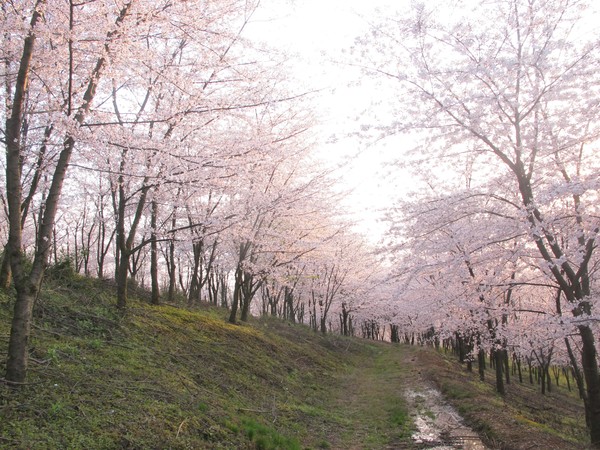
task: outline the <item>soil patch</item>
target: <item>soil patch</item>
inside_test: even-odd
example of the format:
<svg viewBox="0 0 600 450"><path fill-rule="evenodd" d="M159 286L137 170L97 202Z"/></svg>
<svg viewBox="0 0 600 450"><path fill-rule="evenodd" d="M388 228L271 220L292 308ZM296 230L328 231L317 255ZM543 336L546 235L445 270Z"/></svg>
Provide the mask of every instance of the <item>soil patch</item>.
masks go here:
<svg viewBox="0 0 600 450"><path fill-rule="evenodd" d="M440 449L486 450L485 446L477 434L465 424L463 419L454 408L445 401L439 391L433 388L415 390L411 389L406 390L405 395L411 410L411 416L417 429L412 435L413 442Z"/></svg>

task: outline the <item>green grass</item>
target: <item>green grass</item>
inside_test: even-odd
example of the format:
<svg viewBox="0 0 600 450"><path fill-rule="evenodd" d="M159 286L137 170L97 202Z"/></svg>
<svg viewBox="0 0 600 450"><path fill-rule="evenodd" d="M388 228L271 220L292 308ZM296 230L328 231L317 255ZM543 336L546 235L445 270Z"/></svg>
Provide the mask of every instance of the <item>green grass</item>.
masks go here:
<svg viewBox="0 0 600 450"><path fill-rule="evenodd" d="M329 402L335 411L335 433L329 433L336 437L330 441L331 446L336 449L355 448L357 443L361 444L358 448L370 449L393 448L408 448L412 443L411 438L413 422L404 400L403 387L406 383L406 374L403 368L404 351L400 347L378 343L368 343L359 353L346 356L352 370L338 376L337 398Z"/></svg>
<svg viewBox="0 0 600 450"><path fill-rule="evenodd" d="M28 449L55 448L74 449L107 448L300 448L300 441L322 443L323 436L311 437L312 431L301 424L308 415L302 408L290 408L289 404L300 398L307 410L323 408L319 396L333 381L332 374L346 370L341 355L336 353L337 339L310 332L306 328L272 320L254 320L251 324L231 325L225 319L228 311L208 306L191 310L166 305L154 307L133 299L126 315L122 316L114 307L115 299L102 282L75 277L67 283L48 283L38 301L32 338L28 384L17 390L0 383L0 446ZM0 352L6 353L12 303L11 296L0 292Z"/></svg>
<svg viewBox="0 0 600 450"><path fill-rule="evenodd" d="M227 310L207 305L192 310L174 305L153 306L133 297L125 314L116 309L112 287L103 282L66 274L59 270L56 281L48 280L36 305L27 385L15 390L0 383L0 448L35 449L57 448L66 449L154 448L177 449L330 449L365 443L366 448L377 448L399 438L410 422L397 386L361 378L397 375L397 360L388 358L391 347L374 346L367 341L311 332L307 327L269 318L253 319L248 323L234 325L227 323ZM0 352L6 352L13 296L0 291L0 348ZM349 411L341 400L358 381L362 385Z"/></svg>
<svg viewBox="0 0 600 450"><path fill-rule="evenodd" d="M116 309L112 286L104 282L78 277L60 270L47 282L37 302L30 348L30 368L26 385L16 390L0 382L0 449L113 449L117 448L172 449L347 449L410 448L414 425L403 396L404 388L422 376L435 382L473 426L488 437L488 443L503 442L510 446L511 433L523 426L523 436L563 435L568 442L586 442L578 411L567 414L547 414L545 408L519 407L496 395L490 382L481 383L453 360L429 349L411 348L312 332L306 327L269 318L255 319L239 326L227 323L228 311L207 305L192 310L174 305L152 306L134 297L125 315ZM0 373L4 371L13 296L0 290ZM536 393L534 387L523 386L528 396ZM552 397L564 407L563 397ZM508 410L506 418L497 414Z"/></svg>
<svg viewBox="0 0 600 450"><path fill-rule="evenodd" d="M274 429L257 422L251 419L242 420L242 427L244 432L250 440L254 443L257 450L275 450L279 449L300 450L301 448L300 444L294 439L288 438L281 435Z"/></svg>

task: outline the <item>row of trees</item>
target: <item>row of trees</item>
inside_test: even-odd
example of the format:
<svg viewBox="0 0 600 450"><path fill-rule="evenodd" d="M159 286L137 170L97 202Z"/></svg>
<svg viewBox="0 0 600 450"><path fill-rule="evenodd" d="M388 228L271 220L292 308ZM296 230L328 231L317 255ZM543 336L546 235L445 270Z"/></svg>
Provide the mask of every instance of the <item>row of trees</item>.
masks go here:
<svg viewBox="0 0 600 450"><path fill-rule="evenodd" d="M256 311L309 323L316 331L339 327L341 333L382 339L389 324L394 340L413 335L454 342L463 355L494 354L495 366L501 368L509 354L571 364L584 402L593 445L600 446L600 377L597 352L598 314L596 237L600 229L598 148L600 96L600 41L594 27L594 6L575 0L499 0L470 3L416 5L411 16L384 18L367 38L357 40L357 62L382 85L392 122L360 127L381 136L412 131L416 150L398 158L424 179L423 188L390 209L387 255L393 276L383 285L380 265L343 217L333 173L314 157L311 130L314 114L309 94L294 91L279 55L244 38L259 1L241 0L176 2L171 0L63 1L30 0L2 2L2 110L1 140L6 149L2 231L6 242L0 281L5 288L12 279L16 297L5 376L14 386L25 381L32 314L49 258L69 258L83 274L116 279L118 306L125 310L130 280L149 286L153 304L183 292L191 305L203 299L230 306L230 322Z"/></svg>
<svg viewBox="0 0 600 450"><path fill-rule="evenodd" d="M353 310L368 291L365 283L377 273L376 263L346 220L332 188L334 174L314 156L311 129L315 115L307 92L295 92L287 77L282 57L244 38L244 32L259 4L252 0L174 2L170 0L58 1L33 0L2 3L2 35L0 79L3 85L2 142L5 147L6 188L1 197L5 212L1 227L6 243L0 280L5 288L12 281L16 295L5 378L15 386L25 380L32 313L48 261L70 260L81 274L116 279L118 308L127 308L128 283L133 280L151 289L151 302L170 301L183 292L190 304L205 300L229 306L231 323L262 307L252 299L260 292L265 312L308 323L325 333L342 297Z"/></svg>
<svg viewBox="0 0 600 450"><path fill-rule="evenodd" d="M507 351L525 357L542 354L572 365L582 394L593 446L600 447L600 376L598 364L598 295L596 238L600 229L599 190L600 44L595 6L586 2L566 0L499 0L448 5L438 2L414 7L409 16L384 18L369 37L357 43L361 58L359 62L387 88L398 93L387 99L394 122L373 127L382 136L411 130L417 152L408 152L399 159L422 177L422 189L389 211L390 232L388 242L398 288L390 297L400 301L379 315L407 332L421 334L433 328L438 338L461 340L474 360L482 352L494 351L500 368Z"/></svg>

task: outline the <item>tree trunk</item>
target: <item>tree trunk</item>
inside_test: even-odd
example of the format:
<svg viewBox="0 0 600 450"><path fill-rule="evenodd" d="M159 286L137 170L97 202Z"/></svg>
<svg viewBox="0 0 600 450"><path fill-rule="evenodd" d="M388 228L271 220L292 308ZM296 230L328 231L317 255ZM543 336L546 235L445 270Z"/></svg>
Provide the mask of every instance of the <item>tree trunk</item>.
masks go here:
<svg viewBox="0 0 600 450"><path fill-rule="evenodd" d="M192 243L193 253L193 261L191 281L189 291L188 300L188 304L191 306L196 304L200 301L201 297L201 280L202 264L203 242L202 240Z"/></svg>
<svg viewBox="0 0 600 450"><path fill-rule="evenodd" d="M24 381L27 369L27 351L31 325L34 302L39 293L50 250L50 239L54 225L60 195L74 144L73 138L68 137L59 156L45 204L45 208L38 233L35 257L29 275L24 273L23 262L23 256L21 248L20 202L13 201L11 211L9 244L11 249L10 256L15 288L17 293L10 335L6 371L7 381L20 382ZM7 163L7 173L14 162ZM15 206L19 212L15 214ZM19 224L14 220L19 218Z"/></svg>
<svg viewBox="0 0 600 450"><path fill-rule="evenodd" d="M297 322L296 311L294 305L294 291L287 287L286 287L284 291L284 306L287 311L286 318L293 323Z"/></svg>
<svg viewBox="0 0 600 450"><path fill-rule="evenodd" d="M227 308L228 304L227 298L228 294L228 289L227 278L226 273L222 272L221 271L218 275L220 287L221 305L221 307Z"/></svg>
<svg viewBox="0 0 600 450"><path fill-rule="evenodd" d="M241 321L246 322L248 321L249 313L250 302L250 298L245 295L242 298L242 305L240 319Z"/></svg>
<svg viewBox="0 0 600 450"><path fill-rule="evenodd" d="M169 282L168 289L168 301L173 303L174 299L176 282L176 274L175 251L175 243L174 238L169 241L169 247L168 258L169 264L167 265L168 269Z"/></svg>
<svg viewBox="0 0 600 450"><path fill-rule="evenodd" d="M585 384L576 358L569 341L568 337L564 339L571 366L578 390L580 398L581 398L586 406L586 423L590 424L589 423L589 419L587 416L588 407L587 406L587 394L585 388Z"/></svg>
<svg viewBox="0 0 600 450"><path fill-rule="evenodd" d="M7 246L5 246L2 261L0 268L0 289L7 290L10 286L12 273L10 263L10 259Z"/></svg>
<svg viewBox="0 0 600 450"><path fill-rule="evenodd" d="M503 359L504 361L503 355L503 351L496 349L494 351L494 356L496 379L496 390L499 394L503 396L505 395L505 391L503 375L503 366L504 368Z"/></svg>
<svg viewBox="0 0 600 450"><path fill-rule="evenodd" d="M562 371L563 371L567 385L568 391L571 392L571 388L570 377L568 369L569 368L563 367Z"/></svg>
<svg viewBox="0 0 600 450"><path fill-rule="evenodd" d="M461 364L465 362L466 357L465 352L465 347L462 336L458 333L456 333L457 350L458 352L459 361Z"/></svg>
<svg viewBox="0 0 600 450"><path fill-rule="evenodd" d="M241 286L242 270L239 266L236 270L235 279L234 291L233 296L231 309L229 319L229 323L236 324L236 318L237 314L238 306L240 302L241 292Z"/></svg>
<svg viewBox="0 0 600 450"><path fill-rule="evenodd" d="M600 448L600 376L598 368L595 344L593 333L589 326L585 325L578 326L582 342L582 367L586 385L587 402L586 415L586 419L590 431L591 443L594 448Z"/></svg>
<svg viewBox="0 0 600 450"><path fill-rule="evenodd" d="M241 293L242 308L240 320L245 322L248 321L251 303L257 290L259 289L262 284L261 279L256 283L255 278L252 274L244 271L242 280Z"/></svg>
<svg viewBox="0 0 600 450"><path fill-rule="evenodd" d="M17 291L17 296L13 314L12 326L10 335L8 356L6 366L6 379L13 382L20 383L25 380L28 366L28 345L31 328L33 307L36 292L28 292L20 287Z"/></svg>
<svg viewBox="0 0 600 450"><path fill-rule="evenodd" d="M145 178L141 190L133 220L129 228L129 233L125 236L125 214L127 198L123 187L122 178L119 187L119 196L117 213L118 215L116 235L117 248L119 251L119 256L116 274L117 288L117 307L122 310L127 306L127 281L131 255L135 254L136 249L132 248L138 226L141 219L144 208L149 187L147 178ZM133 271L134 276L137 269Z"/></svg>
<svg viewBox="0 0 600 450"><path fill-rule="evenodd" d="M38 293L47 255L48 243L39 238L33 267L29 276L24 273L22 247L22 189L21 182L22 166L21 131L24 119L25 101L28 91L30 70L35 40L34 28L41 15L38 10L44 2L38 0L32 14L29 33L25 40L16 82L11 114L6 120L6 192L9 215L9 236L6 248L14 279L14 283L17 294L11 326L6 367L6 378L9 382L22 383L26 377L28 361L28 343L30 334L34 301ZM48 235L39 236L49 239L56 209L56 205L50 205L49 215L45 218L43 231ZM61 153L55 175L57 177L64 176L68 162L68 156L65 161L65 150L73 149L66 146ZM58 202L62 180L53 179L51 191L55 195L47 200ZM63 172L61 164L65 165Z"/></svg>
<svg viewBox="0 0 600 450"><path fill-rule="evenodd" d="M481 348L478 352L478 367L479 377L481 381L485 381L485 351Z"/></svg>
<svg viewBox="0 0 600 450"><path fill-rule="evenodd" d="M540 366L538 370L539 370L539 374L538 381L541 385L541 394L544 395L546 394L546 371L544 366Z"/></svg>
<svg viewBox="0 0 600 450"><path fill-rule="evenodd" d="M156 200L153 200L151 206L151 260L150 264L151 280L151 304L156 305L160 304L160 295L158 277L158 254L156 230L157 223L158 207Z"/></svg>
<svg viewBox="0 0 600 450"><path fill-rule="evenodd" d="M533 375L533 370L532 366L531 361L529 358L527 361L528 365L529 375L529 381L532 386L534 384Z"/></svg>
<svg viewBox="0 0 600 450"><path fill-rule="evenodd" d="M503 351L502 349L503 362L505 373L505 383L506 385L510 385L510 366L509 362L508 351L506 350L506 346L505 344Z"/></svg>
<svg viewBox="0 0 600 450"><path fill-rule="evenodd" d="M118 267L117 280L117 307L122 310L126 308L128 299L128 282L129 260L129 253L126 251L121 251L119 263Z"/></svg>

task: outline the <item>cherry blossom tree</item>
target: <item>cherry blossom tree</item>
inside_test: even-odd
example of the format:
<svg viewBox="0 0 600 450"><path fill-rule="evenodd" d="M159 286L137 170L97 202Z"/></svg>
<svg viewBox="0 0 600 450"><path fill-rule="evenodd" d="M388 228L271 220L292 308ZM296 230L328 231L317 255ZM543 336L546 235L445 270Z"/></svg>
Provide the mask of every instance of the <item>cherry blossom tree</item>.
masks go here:
<svg viewBox="0 0 600 450"><path fill-rule="evenodd" d="M498 0L454 7L440 4L418 5L408 19L391 18L374 29L371 37L366 41L371 47L361 46L364 58L362 63L397 89L399 95L394 98L400 108L393 108L395 123L392 128L380 128L383 134L404 129L427 131L426 144L418 149L433 160L457 161L455 155L468 154L472 155L474 180L482 186L491 171L504 176L516 196L520 220L527 230L526 250L536 250L536 266L550 282L558 286L569 308L580 339L582 366L586 385L585 408L593 446L600 446L600 378L595 337L598 295L593 291L596 238L599 225L596 214L598 164L594 155L598 145L599 76L597 68L599 57L598 35L591 26L598 19L596 10L587 3L558 0L521 1L517 0Z"/></svg>
<svg viewBox="0 0 600 450"><path fill-rule="evenodd" d="M312 252L320 245L314 231L319 229L318 220L324 217L323 208L328 211L329 182L326 172L311 169L312 165L310 149L298 139L305 138L306 122L294 120L288 121L287 116L291 111L284 110L277 116L270 114L262 117L264 127L269 129L265 135L272 138L260 147L261 154L245 170L239 172L241 184L230 203L235 223L228 231L229 254L236 255L234 293L230 321L234 322L239 306L242 320L248 320L252 299L267 279L279 280L289 272L289 268L302 263L304 256ZM273 135L274 130L280 133L284 130L283 136ZM281 282L281 286L291 286Z"/></svg>
<svg viewBox="0 0 600 450"><path fill-rule="evenodd" d="M122 25L132 12L133 2L114 8L103 16L104 21L92 32L97 33L91 40L76 33L75 5L52 4L39 1L9 4L3 11L17 36L6 40L15 46L9 47L5 67L10 70L3 76L12 77L10 67L19 68L14 81L6 81L7 88L6 99L12 106L6 120L5 134L6 156L6 191L10 229L7 247L7 253L10 260L17 297L14 310L7 364L7 380L17 383L24 381L27 368L27 346L31 324L33 303L39 291L50 248L57 208L68 166L82 125L88 116L100 81L109 63L109 53L113 51L122 34ZM56 135L60 150L51 160L55 165L50 168L51 182L41 211L32 268L28 272L23 265L23 213L26 209L23 196L22 175L29 148L22 139L24 133L33 123L41 125L35 128L47 130L36 140L42 149L52 133ZM79 5L77 20L87 20L95 6ZM18 22L24 17L31 17L28 26ZM31 115L31 112L50 111L39 115ZM65 64L49 65L48 60ZM39 157L44 159L44 152L40 150ZM36 103L27 108L27 101ZM20 43L22 50L16 50Z"/></svg>
<svg viewBox="0 0 600 450"><path fill-rule="evenodd" d="M256 5L251 2L233 0L217 4L200 2L156 2L133 0L118 4L111 2L49 2L39 1L2 3L4 29L2 50L4 97L9 108L5 119L4 140L6 148L6 197L10 229L6 254L10 260L17 294L7 365L7 380L17 383L23 382L27 367L27 344L31 323L33 301L39 290L52 242L52 235L68 166L73 156L81 164L86 163L83 155L100 154L104 160L117 161L116 181L113 185L121 200L125 198L125 169L132 170L124 164L133 153L139 153L144 171L130 233L126 238L122 232L117 240L123 258L132 252L136 226L140 220L153 177L158 177L156 156L172 155L164 150L175 144L172 130L186 118L216 110L226 111L251 104L257 89L247 89L244 97L236 99L235 92L222 89L221 102L209 104L196 94L207 86L218 92L223 82L243 76L240 71L230 67L226 80L219 78L224 59ZM23 267L23 229L29 204L33 196L22 192L36 193L42 167L50 183L40 203L32 270L26 274ZM163 86L176 86L181 94L160 102L167 91ZM185 109L162 108L163 102L175 102L185 100ZM200 81L186 92L186 81L193 73ZM123 221L125 205L118 203L117 225ZM200 61L207 56L206 65L199 67ZM178 138L189 133L187 128Z"/></svg>

